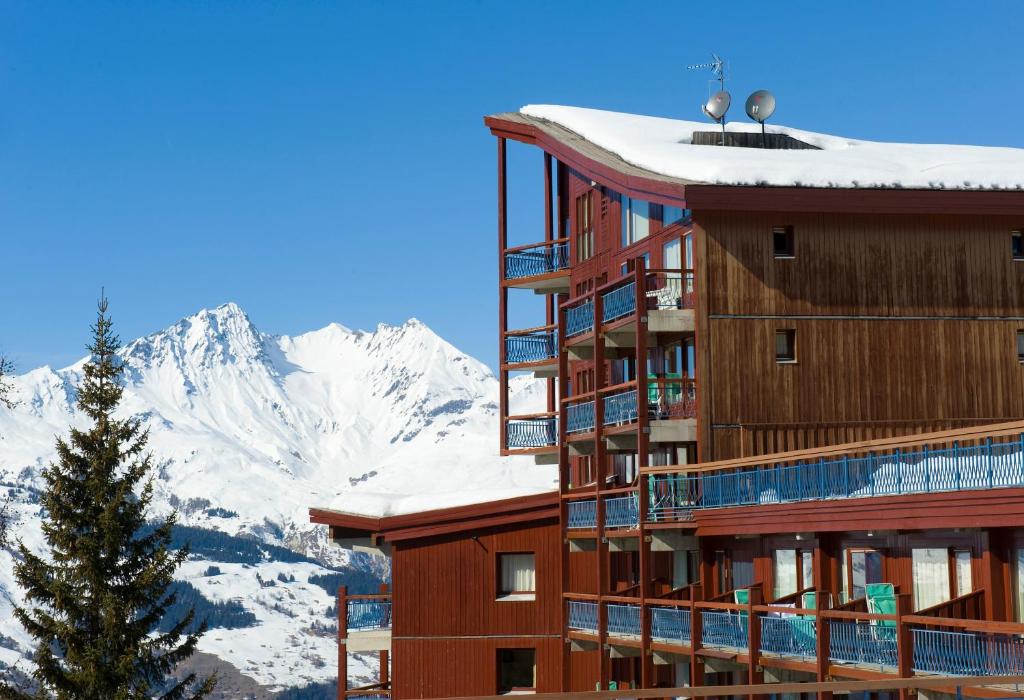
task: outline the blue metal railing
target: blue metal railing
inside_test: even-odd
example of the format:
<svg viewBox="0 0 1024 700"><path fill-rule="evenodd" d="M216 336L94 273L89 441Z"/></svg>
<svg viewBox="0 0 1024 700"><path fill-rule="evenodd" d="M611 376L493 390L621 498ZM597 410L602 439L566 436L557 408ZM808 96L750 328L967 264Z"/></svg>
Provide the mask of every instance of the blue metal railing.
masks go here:
<svg viewBox="0 0 1024 700"><path fill-rule="evenodd" d="M683 645L689 645L691 641L691 623L690 610L685 608L663 607L651 607L650 611L651 617L651 638L658 641Z"/></svg>
<svg viewBox="0 0 1024 700"><path fill-rule="evenodd" d="M913 629L914 671L952 675L976 675L983 676L1024 675L1024 639L1013 636L982 633Z"/></svg>
<svg viewBox="0 0 1024 700"><path fill-rule="evenodd" d="M638 498L636 494L605 499L605 526L609 528L636 528L639 524L639 513Z"/></svg>
<svg viewBox="0 0 1024 700"><path fill-rule="evenodd" d="M357 600L347 600L348 631L361 631L378 629L382 630L391 628L391 619L392 605L390 600Z"/></svg>
<svg viewBox="0 0 1024 700"><path fill-rule="evenodd" d="M697 480L689 476L680 474L652 476L649 481L650 493L650 504L648 512L648 520L652 522L669 522L692 521L696 502L696 493L690 490L697 486Z"/></svg>
<svg viewBox="0 0 1024 700"><path fill-rule="evenodd" d="M571 337L591 331L594 326L594 304L593 300L588 300L566 310L566 320L565 327L566 337Z"/></svg>
<svg viewBox="0 0 1024 700"><path fill-rule="evenodd" d="M767 653L805 658L816 658L816 631L814 618L794 617L762 616L761 621L761 652Z"/></svg>
<svg viewBox="0 0 1024 700"><path fill-rule="evenodd" d="M746 614L726 612L701 611L702 619L702 645L709 646L726 647L744 649L748 647L748 620Z"/></svg>
<svg viewBox="0 0 1024 700"><path fill-rule="evenodd" d="M567 433L574 433L589 432L595 429L595 405L593 401L571 404L566 408L567 420L567 424L566 429Z"/></svg>
<svg viewBox="0 0 1024 700"><path fill-rule="evenodd" d="M526 449L558 445L558 417L553 417L521 419L508 419L506 433L507 449Z"/></svg>
<svg viewBox="0 0 1024 700"><path fill-rule="evenodd" d="M505 278L510 280L551 273L569 268L569 245L564 243L551 245L540 244L529 249L505 254Z"/></svg>
<svg viewBox="0 0 1024 700"><path fill-rule="evenodd" d="M569 600L568 603L568 625L569 629L596 633L598 630L598 603L594 602L580 601Z"/></svg>
<svg viewBox="0 0 1024 700"><path fill-rule="evenodd" d="M567 505L567 529L596 529L597 517L596 512L597 500L591 499L592 500L570 501Z"/></svg>
<svg viewBox="0 0 1024 700"><path fill-rule="evenodd" d="M641 633L641 611L639 605L623 604L607 604L607 631L609 635L622 636L632 636L639 637Z"/></svg>
<svg viewBox="0 0 1024 700"><path fill-rule="evenodd" d="M880 624L865 624L856 622L830 621L830 659L837 662L877 667L881 670L897 668L897 627Z"/></svg>
<svg viewBox="0 0 1024 700"><path fill-rule="evenodd" d="M1018 440L997 443L988 440L985 444L937 449L925 448L910 452L895 451L889 454L870 454L864 457L844 457L789 465L759 465L712 473L655 475L651 491L679 496L651 506L651 519L655 521L678 519L674 514L686 515L686 510L797 502L803 501L944 492L1024 486L1024 433Z"/></svg>
<svg viewBox="0 0 1024 700"><path fill-rule="evenodd" d="M638 419L637 396L636 389L614 394L604 397L604 425L615 425L634 422Z"/></svg>
<svg viewBox="0 0 1024 700"><path fill-rule="evenodd" d="M606 323L633 314L636 310L636 285L634 281L603 294L603 306L602 321Z"/></svg>
<svg viewBox="0 0 1024 700"><path fill-rule="evenodd" d="M513 363L540 362L557 358L557 334L553 331L539 331L523 335L510 335L505 338L506 362Z"/></svg>

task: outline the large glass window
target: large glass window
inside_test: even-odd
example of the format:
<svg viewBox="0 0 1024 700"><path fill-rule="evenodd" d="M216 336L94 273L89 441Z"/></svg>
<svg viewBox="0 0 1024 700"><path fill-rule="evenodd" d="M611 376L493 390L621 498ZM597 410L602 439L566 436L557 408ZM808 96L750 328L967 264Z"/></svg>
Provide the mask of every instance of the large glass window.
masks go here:
<svg viewBox="0 0 1024 700"><path fill-rule="evenodd" d="M948 549L942 548L914 548L912 552L912 568L915 609L920 610L950 600L949 559Z"/></svg>
<svg viewBox="0 0 1024 700"><path fill-rule="evenodd" d="M632 199L622 194L620 201L621 205L621 216L622 248L645 238L650 234L650 205L647 201Z"/></svg>
<svg viewBox="0 0 1024 700"><path fill-rule="evenodd" d="M688 218L690 210L668 205L662 205L662 217L663 225L667 226L684 219Z"/></svg>
<svg viewBox="0 0 1024 700"><path fill-rule="evenodd" d="M860 549L862 550L847 550L843 560L843 576L846 583L847 599L856 599L865 597L865 586L869 583L882 583L882 554L875 550Z"/></svg>
<svg viewBox="0 0 1024 700"><path fill-rule="evenodd" d="M503 553L498 555L500 576L498 596L520 596L532 598L535 592L535 558L533 553Z"/></svg>
<svg viewBox="0 0 1024 700"><path fill-rule="evenodd" d="M779 549L774 551L774 581L773 598L777 599L795 593L798 589L797 549Z"/></svg>
<svg viewBox="0 0 1024 700"><path fill-rule="evenodd" d="M595 192L592 190L576 198L575 214L576 228L576 256L578 263L588 259L594 254L593 202Z"/></svg>
<svg viewBox="0 0 1024 700"><path fill-rule="evenodd" d="M958 550L954 552L956 579L956 597L965 595L973 591L972 570L972 555L970 550Z"/></svg>
<svg viewBox="0 0 1024 700"><path fill-rule="evenodd" d="M801 551L801 574L800 589L812 588L814 586L813 563L813 551Z"/></svg>
<svg viewBox="0 0 1024 700"><path fill-rule="evenodd" d="M534 649L497 649L498 679L498 693L509 693L535 691L536 686L536 661Z"/></svg>

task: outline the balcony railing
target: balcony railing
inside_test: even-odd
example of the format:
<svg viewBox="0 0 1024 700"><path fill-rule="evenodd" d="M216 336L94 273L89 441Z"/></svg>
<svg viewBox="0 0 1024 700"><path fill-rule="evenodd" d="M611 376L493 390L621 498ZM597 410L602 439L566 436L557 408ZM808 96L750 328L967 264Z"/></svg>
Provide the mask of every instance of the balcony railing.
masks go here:
<svg viewBox="0 0 1024 700"><path fill-rule="evenodd" d="M594 633L598 633L598 603L594 602L570 600L568 602L568 626L570 630L574 630Z"/></svg>
<svg viewBox="0 0 1024 700"><path fill-rule="evenodd" d="M392 605L390 600L360 599L349 599L347 603L347 622L349 631L387 630L391 629L391 619Z"/></svg>
<svg viewBox="0 0 1024 700"><path fill-rule="evenodd" d="M567 269L569 265L569 247L567 243L542 243L513 249L505 253L505 279L512 280L547 274Z"/></svg>
<svg viewBox="0 0 1024 700"><path fill-rule="evenodd" d="M554 359L558 357L557 342L557 335L554 330L541 330L528 332L513 332L506 336L505 341L506 359L507 363L536 363Z"/></svg>
<svg viewBox="0 0 1024 700"><path fill-rule="evenodd" d="M688 377L670 375L658 377L648 375L648 412L650 419L655 420L686 418L695 418L697 413L697 386L695 381Z"/></svg>
<svg viewBox="0 0 1024 700"><path fill-rule="evenodd" d="M960 675L995 676L1024 675L1024 639L1016 636L954 631L913 629L914 670L918 672Z"/></svg>
<svg viewBox="0 0 1024 700"><path fill-rule="evenodd" d="M635 422L638 417L638 407L637 391L635 389L610 395L603 397L604 411L604 425L618 425Z"/></svg>
<svg viewBox="0 0 1024 700"><path fill-rule="evenodd" d="M631 315L636 312L636 285L634 281L614 289L602 295L603 305L602 322L607 323Z"/></svg>
<svg viewBox="0 0 1024 700"><path fill-rule="evenodd" d="M652 270L646 274L646 287L647 309L652 310L693 309L695 305L694 275L692 270Z"/></svg>
<svg viewBox="0 0 1024 700"><path fill-rule="evenodd" d="M594 329L594 301L591 299L566 309L565 333L567 338L582 335Z"/></svg>
<svg viewBox="0 0 1024 700"><path fill-rule="evenodd" d="M596 529L597 521L597 504L595 499L590 500L570 501L567 505L567 529L582 529L589 530Z"/></svg>
<svg viewBox="0 0 1024 700"><path fill-rule="evenodd" d="M606 609L608 618L607 631L609 635L620 636L639 637L641 633L641 610L639 605L625 604L608 604Z"/></svg>
<svg viewBox="0 0 1024 700"><path fill-rule="evenodd" d="M746 649L748 645L748 615L734 612L722 612L702 610L702 642L703 646Z"/></svg>
<svg viewBox="0 0 1024 700"><path fill-rule="evenodd" d="M795 617L763 616L761 620L761 653L766 653L803 658L816 658L816 631L814 618Z"/></svg>
<svg viewBox="0 0 1024 700"><path fill-rule="evenodd" d="M593 401L571 404L566 409L567 418L566 431L571 434L576 433L582 433L594 431L595 426L595 405Z"/></svg>
<svg viewBox="0 0 1024 700"><path fill-rule="evenodd" d="M830 620L830 657L833 661L877 668L884 671L896 668L898 659L897 646L897 627L880 620L867 623Z"/></svg>
<svg viewBox="0 0 1024 700"><path fill-rule="evenodd" d="M605 499L605 526L609 528L637 528L639 524L639 513L638 498L635 493L624 496Z"/></svg>
<svg viewBox="0 0 1024 700"><path fill-rule="evenodd" d="M994 443L990 438L983 444L935 449L927 447L913 451L896 451L805 462L783 466L763 464L711 471L655 475L652 492L658 495L650 510L652 521L688 519L687 511L716 508L823 500L947 492L1024 486L1024 434L1010 441Z"/></svg>
<svg viewBox="0 0 1024 700"><path fill-rule="evenodd" d="M651 635L652 639L662 642L683 645L691 644L691 611L687 608L663 607L651 607L650 611L651 617Z"/></svg>
<svg viewBox="0 0 1024 700"><path fill-rule="evenodd" d="M528 449L555 446L558 442L558 416L537 416L520 418L512 417L508 419L506 433L507 449Z"/></svg>

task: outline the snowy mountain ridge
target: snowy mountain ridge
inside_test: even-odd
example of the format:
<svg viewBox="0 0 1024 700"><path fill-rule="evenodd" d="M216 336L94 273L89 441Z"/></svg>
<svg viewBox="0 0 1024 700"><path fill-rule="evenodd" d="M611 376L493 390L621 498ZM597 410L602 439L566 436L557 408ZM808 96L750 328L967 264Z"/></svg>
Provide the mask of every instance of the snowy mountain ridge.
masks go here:
<svg viewBox="0 0 1024 700"><path fill-rule="evenodd" d="M326 507L377 515L534 493L556 487L554 467L538 467L529 459L498 456L497 382L487 366L457 350L415 318L399 326L382 324L372 331L351 330L337 323L293 337L262 333L236 304L227 304L186 317L164 330L127 343L120 352L127 382L119 415L139 417L150 434L149 447L160 466L154 507L160 514L178 508L182 525L287 547L311 558L300 570L353 567L385 573L381 565L328 545L325 532L308 524L308 507ZM41 486L40 472L54 457L54 436L88 423L74 405L85 359L65 369L40 368L14 378L15 410L0 413L0 497L6 488L16 498L14 531L33 549L41 544L35 490ZM201 576L208 567L205 560L189 566L187 579L214 600L238 600L256 612L262 625L286 628L303 644L322 637L286 662L240 642L245 630L219 630L199 647L223 658L264 685L287 686L332 678L333 638L308 633L320 627L331 596L302 580L281 583L301 610L275 616L283 601L262 605L240 585L218 588L227 578ZM11 579L11 552L0 552L0 663L24 653L28 641L9 619L9 603L19 595ZM515 413L539 410L539 383L525 378L514 383L512 399ZM281 574L281 564L268 560L264 580ZM233 576L246 575L243 567L233 566Z"/></svg>

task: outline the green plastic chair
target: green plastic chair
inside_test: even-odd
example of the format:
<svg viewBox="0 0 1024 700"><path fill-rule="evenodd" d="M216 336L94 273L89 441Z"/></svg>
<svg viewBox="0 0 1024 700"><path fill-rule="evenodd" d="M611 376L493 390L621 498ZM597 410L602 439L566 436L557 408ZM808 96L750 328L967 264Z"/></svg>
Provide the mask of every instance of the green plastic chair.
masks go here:
<svg viewBox="0 0 1024 700"><path fill-rule="evenodd" d="M890 583L869 583L865 585L865 595L869 600L879 596L886 596L891 597L895 596L894 586Z"/></svg>
<svg viewBox="0 0 1024 700"><path fill-rule="evenodd" d="M893 615L897 614L897 605L895 595L886 596L880 595L868 599L869 612L876 614ZM882 627L895 627L897 623L893 620L871 620L872 624Z"/></svg>
<svg viewBox="0 0 1024 700"><path fill-rule="evenodd" d="M749 601L749 589L736 589L734 592L734 603L742 605L747 605Z"/></svg>
<svg viewBox="0 0 1024 700"><path fill-rule="evenodd" d="M816 592L811 591L803 593L801 599L801 607L805 609L812 609L817 610L817 601ZM804 619L814 619L814 616L810 615L801 615L800 617Z"/></svg>

